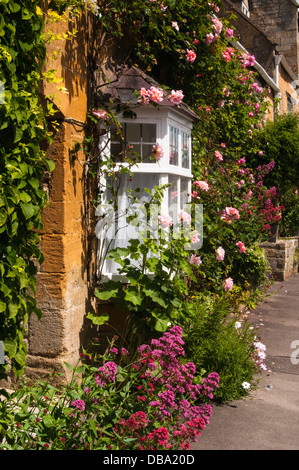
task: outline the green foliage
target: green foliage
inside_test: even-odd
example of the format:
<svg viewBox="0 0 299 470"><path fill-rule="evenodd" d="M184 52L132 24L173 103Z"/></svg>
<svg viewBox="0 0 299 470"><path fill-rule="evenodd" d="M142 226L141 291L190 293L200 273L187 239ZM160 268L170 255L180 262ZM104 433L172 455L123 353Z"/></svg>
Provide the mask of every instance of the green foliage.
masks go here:
<svg viewBox="0 0 299 470"><path fill-rule="evenodd" d="M258 157L255 154L250 160L251 164L259 165L273 161L276 163L274 169L270 174L265 177L265 184L269 187L276 186L281 194L285 193L291 189L298 189L299 173L299 114L288 113L283 115L277 116L273 122L269 121L263 130L256 135L257 143L263 151L263 155Z"/></svg>
<svg viewBox="0 0 299 470"><path fill-rule="evenodd" d="M0 0L0 59L1 63L0 76L4 90L3 102L0 102L0 261L0 339L4 342L5 352L17 376L23 371L26 357L26 345L24 341L25 328L30 314L34 311L39 317L42 313L36 308L35 291L37 264L44 260L40 251L37 230L41 228L41 210L46 204L46 194L41 186L41 179L46 171L53 170L53 163L46 159L40 147L41 142L49 138L45 116L46 112L40 106L38 90L42 67L46 52L44 28L44 18L38 1ZM4 376L8 366L0 366L0 377Z"/></svg>
<svg viewBox="0 0 299 470"><path fill-rule="evenodd" d="M184 323L184 327L186 346L186 353L197 366L207 371L217 370L220 378L219 387L215 392L214 398L218 403L238 399L248 393L242 383L249 382L252 390L257 382L257 374L260 370L260 366L255 361L256 357L255 336L256 332L251 328L251 324L232 310L232 303L230 299L222 295L200 295L192 299L189 308L189 314Z"/></svg>
<svg viewBox="0 0 299 470"><path fill-rule="evenodd" d="M299 197L298 190L290 189L281 195L281 203L284 208L282 212L282 217L279 230L280 236L286 237L297 236L299 228Z"/></svg>

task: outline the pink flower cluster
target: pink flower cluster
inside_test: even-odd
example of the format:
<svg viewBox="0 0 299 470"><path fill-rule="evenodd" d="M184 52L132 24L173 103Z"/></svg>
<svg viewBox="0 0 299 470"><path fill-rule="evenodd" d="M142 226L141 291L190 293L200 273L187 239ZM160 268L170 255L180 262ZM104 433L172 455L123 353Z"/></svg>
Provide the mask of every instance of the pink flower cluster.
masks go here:
<svg viewBox="0 0 299 470"><path fill-rule="evenodd" d="M225 51L222 52L222 54L223 58L227 61L225 62L230 62L231 58L235 55L235 52L233 48L229 47L227 47Z"/></svg>
<svg viewBox="0 0 299 470"><path fill-rule="evenodd" d="M71 406L73 406L75 408L79 409L80 411L84 411L85 409L85 402L83 400L79 399L78 399L76 400L75 400L71 402Z"/></svg>
<svg viewBox="0 0 299 470"><path fill-rule="evenodd" d="M121 418L114 428L117 438L117 442L121 448L126 449L128 444L123 439L123 443L119 444L119 436L137 441L140 450L163 450L175 448L189 449L191 440L196 441L201 432L209 422L212 410L209 400L213 399L213 392L219 385L219 374L211 373L198 384L195 380L196 368L192 362L181 361L185 354L181 326L173 326L159 338L152 339L150 344L142 344L137 350L137 357L131 367L138 373L142 383L135 388L138 394L136 402L138 406L144 406L147 412L140 410L132 413L126 418ZM201 405L193 404L200 399Z"/></svg>
<svg viewBox="0 0 299 470"><path fill-rule="evenodd" d="M142 88L139 92L141 97L138 102L143 105L149 104L150 101L157 104L163 101L164 95L163 96L163 91L159 88L153 86L148 89Z"/></svg>
<svg viewBox="0 0 299 470"><path fill-rule="evenodd" d="M252 67L254 65L255 61L255 56L251 55L247 53L243 53L240 59L244 68L247 67Z"/></svg>
<svg viewBox="0 0 299 470"><path fill-rule="evenodd" d="M150 101L156 104L160 103L162 102L164 98L164 94L163 90L157 87L153 86L148 89L144 88L144 87L140 89L139 93L140 95L140 99L138 100L139 104L145 105L149 104ZM183 99L184 95L182 91L183 90L172 90L168 96L167 97L170 102L176 105L180 104Z"/></svg>
<svg viewBox="0 0 299 470"><path fill-rule="evenodd" d="M117 365L113 362L106 362L104 365L98 368L98 372L95 376L96 383L101 386L104 386L115 381L115 377L117 372Z"/></svg>
<svg viewBox="0 0 299 470"><path fill-rule="evenodd" d="M208 33L205 38L204 43L208 45L215 42L219 37L223 28L223 24L219 19L218 17L214 15L211 19L213 24L212 25L212 29L215 31L212 33ZM232 30L226 30L225 32L230 38L232 35ZM211 15L207 16L210 17L210 16Z"/></svg>
<svg viewBox="0 0 299 470"><path fill-rule="evenodd" d="M178 215L181 220L181 221L185 222L189 224L191 223L191 215L186 212L182 210L181 210Z"/></svg>
<svg viewBox="0 0 299 470"><path fill-rule="evenodd" d="M223 156L219 151L215 151L215 153L214 153L217 160L218 161L220 162L223 161Z"/></svg>

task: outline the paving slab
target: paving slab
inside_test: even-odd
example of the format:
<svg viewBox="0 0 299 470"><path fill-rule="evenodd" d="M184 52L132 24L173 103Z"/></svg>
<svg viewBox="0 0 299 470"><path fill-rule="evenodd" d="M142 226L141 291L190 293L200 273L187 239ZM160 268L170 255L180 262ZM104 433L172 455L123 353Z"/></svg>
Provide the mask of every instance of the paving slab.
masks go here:
<svg viewBox="0 0 299 470"><path fill-rule="evenodd" d="M295 274L283 282L276 282L271 289L272 295L260 306L251 312L252 323L256 326L260 339L266 346L266 363L268 370L262 372L257 389L251 391L246 398L219 405L214 405L210 423L204 430L196 443L191 446L192 450L299 450L299 275Z"/></svg>

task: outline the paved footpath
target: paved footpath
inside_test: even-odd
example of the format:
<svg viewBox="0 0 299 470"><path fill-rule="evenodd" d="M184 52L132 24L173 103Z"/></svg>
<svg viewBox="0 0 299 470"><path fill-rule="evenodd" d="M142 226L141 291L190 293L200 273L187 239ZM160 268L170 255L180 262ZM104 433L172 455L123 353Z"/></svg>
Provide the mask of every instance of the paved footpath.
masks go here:
<svg viewBox="0 0 299 470"><path fill-rule="evenodd" d="M192 444L192 450L299 450L299 274L295 274L282 282L278 282L271 288L273 293L262 305L250 313L249 318L258 329L261 341L266 347L266 364L269 370L262 372L257 391L253 390L246 398L221 405L214 405L210 423L203 432L197 443Z"/></svg>

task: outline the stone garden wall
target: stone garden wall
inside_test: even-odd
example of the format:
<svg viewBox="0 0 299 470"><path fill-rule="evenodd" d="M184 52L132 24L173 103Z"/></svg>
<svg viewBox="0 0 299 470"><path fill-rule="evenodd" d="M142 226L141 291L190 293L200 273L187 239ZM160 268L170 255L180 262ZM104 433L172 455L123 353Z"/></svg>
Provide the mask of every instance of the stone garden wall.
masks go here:
<svg viewBox="0 0 299 470"><path fill-rule="evenodd" d="M290 238L280 239L275 242L267 242L262 244L261 246L265 251L266 256L270 266L272 273L277 281L282 281L293 274L298 272L299 244L299 237Z"/></svg>

